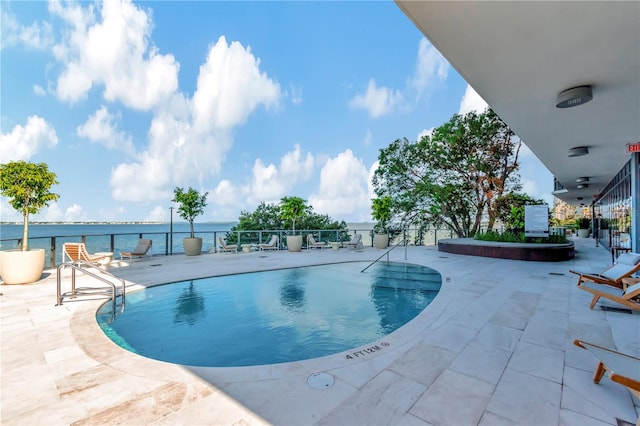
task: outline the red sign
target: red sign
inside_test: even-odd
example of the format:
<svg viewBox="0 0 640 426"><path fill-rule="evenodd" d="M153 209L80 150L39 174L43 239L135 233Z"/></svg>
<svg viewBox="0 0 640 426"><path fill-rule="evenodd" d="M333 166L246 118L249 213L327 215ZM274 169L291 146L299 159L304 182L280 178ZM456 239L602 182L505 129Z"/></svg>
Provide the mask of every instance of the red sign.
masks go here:
<svg viewBox="0 0 640 426"><path fill-rule="evenodd" d="M636 142L638 143L628 144L626 145L627 151L627 153L633 153L640 152L640 142Z"/></svg>

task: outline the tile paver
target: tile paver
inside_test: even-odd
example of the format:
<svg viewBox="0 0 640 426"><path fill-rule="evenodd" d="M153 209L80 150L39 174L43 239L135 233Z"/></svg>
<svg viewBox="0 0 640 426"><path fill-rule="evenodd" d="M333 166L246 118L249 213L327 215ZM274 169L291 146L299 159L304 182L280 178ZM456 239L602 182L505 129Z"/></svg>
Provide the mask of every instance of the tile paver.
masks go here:
<svg viewBox="0 0 640 426"><path fill-rule="evenodd" d="M576 278L568 269L603 269L610 261L608 250L594 247L592 239L576 239L576 258L568 262L551 263L523 262L439 253L434 247L409 247L407 261L432 267L443 275L443 288L431 305L409 324L384 338L385 349L350 361L344 353L311 360L268 366L232 368L199 368L180 366L143 358L118 347L104 335L95 321L95 310L104 300L65 300L62 306L55 306L55 271L32 285L0 287L1 399L0 423L8 425L111 424L350 424L404 424L408 425L467 424L495 425L506 424L616 425L616 418L635 423L638 410L628 390L606 378L598 386L590 380L597 361L588 352L572 346L572 339L580 338L638 355L640 351L640 315L587 308L591 296L575 288ZM362 250L328 250L298 253L276 252L229 255L207 254L198 257L172 256L111 265L111 272L126 279L130 288L215 275L352 260L373 260L382 252L369 248ZM317 372L330 373L337 381L332 387L319 390L308 387L307 376ZM393 250L391 260L403 261L405 250Z"/></svg>

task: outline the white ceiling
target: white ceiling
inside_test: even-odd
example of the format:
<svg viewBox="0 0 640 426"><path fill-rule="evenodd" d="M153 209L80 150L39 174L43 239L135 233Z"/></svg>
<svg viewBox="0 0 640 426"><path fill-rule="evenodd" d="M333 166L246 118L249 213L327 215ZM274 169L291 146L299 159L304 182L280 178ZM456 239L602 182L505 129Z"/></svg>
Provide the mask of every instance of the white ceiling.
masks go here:
<svg viewBox="0 0 640 426"><path fill-rule="evenodd" d="M557 196L570 204L591 203L630 158L626 151L626 144L640 142L640 2L586 1L418 1L396 0L396 3L460 74L496 112L521 138L568 191ZM555 107L557 94L566 89L583 85L592 85L593 101L576 107L561 109ZM568 158L568 149L578 146L588 146L589 156ZM589 188L577 190L575 179L582 176L590 177Z"/></svg>

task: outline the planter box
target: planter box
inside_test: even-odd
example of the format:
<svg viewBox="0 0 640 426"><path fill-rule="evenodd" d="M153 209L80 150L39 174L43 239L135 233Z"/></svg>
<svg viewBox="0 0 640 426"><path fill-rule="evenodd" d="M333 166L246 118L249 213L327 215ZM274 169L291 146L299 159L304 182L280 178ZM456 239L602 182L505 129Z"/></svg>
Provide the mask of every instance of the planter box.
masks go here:
<svg viewBox="0 0 640 426"><path fill-rule="evenodd" d="M303 243L302 236L300 235L291 235L287 236L287 247L290 252L300 252L302 247L302 241Z"/></svg>
<svg viewBox="0 0 640 426"><path fill-rule="evenodd" d="M388 247L389 239L389 238L388 234L375 234L374 237L374 247L380 249L384 249Z"/></svg>
<svg viewBox="0 0 640 426"><path fill-rule="evenodd" d="M200 255L202 250L202 238L198 237L194 238L183 238L183 244L185 255L190 256Z"/></svg>

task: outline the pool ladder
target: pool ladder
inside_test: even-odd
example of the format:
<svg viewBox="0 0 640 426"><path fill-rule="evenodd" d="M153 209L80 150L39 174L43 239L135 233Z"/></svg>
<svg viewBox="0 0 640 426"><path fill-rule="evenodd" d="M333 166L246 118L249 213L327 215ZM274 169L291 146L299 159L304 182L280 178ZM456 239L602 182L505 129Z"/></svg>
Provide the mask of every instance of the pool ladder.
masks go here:
<svg viewBox="0 0 640 426"><path fill-rule="evenodd" d="M407 259L407 251L406 238L403 239L403 240L393 246L363 269L362 268L361 272L365 272L366 270L385 256L387 257L386 262L389 263L389 253L396 248L401 245L404 245L405 249L405 262Z"/></svg>
<svg viewBox="0 0 640 426"><path fill-rule="evenodd" d="M119 281L121 285L120 293L121 299L121 303L120 314L125 310L125 280L117 277L109 272L105 269L87 262L68 262L60 264L57 268L57 279L56 306L62 305L64 298L75 298L79 296L98 295L111 295L112 310L111 315L111 321L115 319L117 308L117 302L118 290L113 280ZM79 271L89 276L109 285L109 287L76 287L76 271ZM72 268L71 283L71 291L63 293L61 288L62 272L66 268ZM90 269L97 269L101 274L92 272Z"/></svg>

